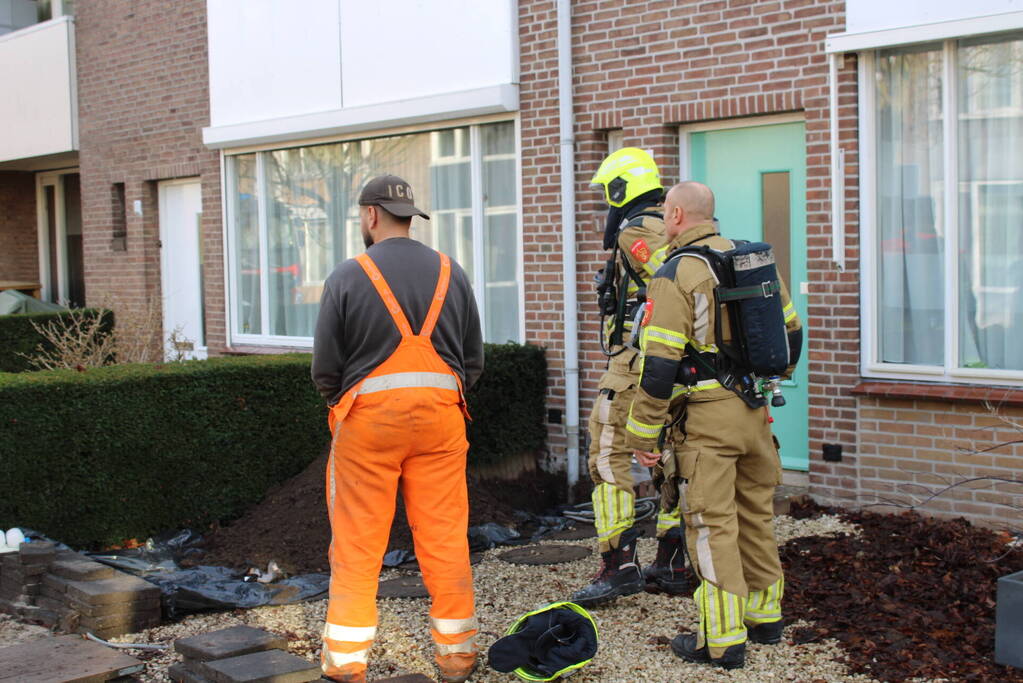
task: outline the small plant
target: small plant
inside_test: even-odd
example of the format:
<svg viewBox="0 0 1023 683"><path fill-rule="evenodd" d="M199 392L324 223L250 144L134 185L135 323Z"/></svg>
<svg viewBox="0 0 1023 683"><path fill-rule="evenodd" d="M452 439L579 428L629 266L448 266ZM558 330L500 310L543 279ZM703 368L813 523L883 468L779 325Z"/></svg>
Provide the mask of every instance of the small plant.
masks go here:
<svg viewBox="0 0 1023 683"><path fill-rule="evenodd" d="M43 339L33 354L23 354L35 370L74 369L80 370L110 364L115 354L116 339L105 315L96 315L84 309L71 309L67 314L43 324L32 322L32 326Z"/></svg>

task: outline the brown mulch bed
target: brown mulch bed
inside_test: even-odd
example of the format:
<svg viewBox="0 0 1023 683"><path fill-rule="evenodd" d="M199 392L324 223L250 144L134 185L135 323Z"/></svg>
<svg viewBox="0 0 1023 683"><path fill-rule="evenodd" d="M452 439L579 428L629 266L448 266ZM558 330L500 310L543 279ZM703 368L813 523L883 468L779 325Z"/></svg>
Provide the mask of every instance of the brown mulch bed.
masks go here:
<svg viewBox="0 0 1023 683"><path fill-rule="evenodd" d="M328 572L327 551L330 540L330 532L324 495L326 459L325 455L316 460L301 473L271 490L262 501L229 525L217 526L206 532L202 546L203 554L190 562L245 569L251 566L265 567L272 558L289 574ZM514 526L514 509L541 512L556 505L564 496L563 477L535 471L516 480L498 482L469 480L470 526L491 522ZM412 549L412 538L400 494L387 549Z"/></svg>
<svg viewBox="0 0 1023 683"><path fill-rule="evenodd" d="M785 612L791 617L813 622L812 626L797 630L794 639L798 643L833 637L841 643L852 671L886 681L899 682L915 678L943 678L967 681L1023 681L1023 671L994 664L995 603L997 578L1023 569L1023 550L1006 551L1007 535L974 526L962 519L940 521L909 512L897 515L827 509L862 527L862 536L827 539L810 537L791 540L781 550L786 573ZM824 510L810 503L794 508L793 516L812 516Z"/></svg>

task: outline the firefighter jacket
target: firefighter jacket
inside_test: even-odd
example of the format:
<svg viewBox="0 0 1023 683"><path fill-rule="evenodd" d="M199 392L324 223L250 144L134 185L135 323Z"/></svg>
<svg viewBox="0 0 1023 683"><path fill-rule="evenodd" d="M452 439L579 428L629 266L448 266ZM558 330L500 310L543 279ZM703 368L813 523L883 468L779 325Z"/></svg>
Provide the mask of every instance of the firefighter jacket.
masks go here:
<svg viewBox="0 0 1023 683"><path fill-rule="evenodd" d="M689 345L703 353L718 351L715 338L716 315L724 315L722 331L726 343L731 337L727 311L714 305L717 279L709 264L697 255L686 254L680 258L672 259L657 271L648 288L646 309L642 320L640 380L626 423L628 449L654 452L662 428L670 414L678 414L684 401L712 401L738 397L715 379L704 379L691 386L677 383L678 369ZM711 222L689 228L674 238L668 246L668 253L686 245L704 245L723 251L735 248L731 241L719 235ZM781 292L786 328L791 340L802 328L786 286L782 281ZM790 365L785 376L790 376L795 367Z"/></svg>
<svg viewBox="0 0 1023 683"><path fill-rule="evenodd" d="M619 276L626 273L625 262L648 286L652 277L665 262L668 247L662 218L651 216L644 216L626 220L626 224L630 222L636 223L621 230L617 238L619 252L616 267ZM636 358L639 352L627 347L623 352L613 357L609 365L609 373L629 377L635 383L639 368ZM635 313L638 307L635 303L640 287L630 276L627 280L626 294L630 303L624 323L625 328L624 337L627 343L633 333ZM602 333L605 337L605 345L611 353L620 349L610 347L610 337L614 323L613 317L607 317ZM658 207L648 210L652 213L661 213Z"/></svg>

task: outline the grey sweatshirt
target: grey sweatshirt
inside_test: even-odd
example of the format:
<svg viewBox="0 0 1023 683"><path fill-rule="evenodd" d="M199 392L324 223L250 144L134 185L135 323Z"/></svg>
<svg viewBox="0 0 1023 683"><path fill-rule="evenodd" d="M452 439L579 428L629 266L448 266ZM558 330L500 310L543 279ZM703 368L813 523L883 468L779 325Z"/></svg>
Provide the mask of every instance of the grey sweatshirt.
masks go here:
<svg viewBox="0 0 1023 683"><path fill-rule="evenodd" d="M325 283L315 332L311 376L318 390L332 406L345 392L365 377L392 354L400 341L401 335L372 283L356 260L350 259L336 267ZM435 251L417 241L406 238L391 238L373 245L367 251L397 299L415 334L419 333L428 313L440 270L439 257ZM466 390L476 382L483 370L483 346L479 315L469 279L463 269L452 260L450 281L446 298L431 339L438 354L461 378Z"/></svg>

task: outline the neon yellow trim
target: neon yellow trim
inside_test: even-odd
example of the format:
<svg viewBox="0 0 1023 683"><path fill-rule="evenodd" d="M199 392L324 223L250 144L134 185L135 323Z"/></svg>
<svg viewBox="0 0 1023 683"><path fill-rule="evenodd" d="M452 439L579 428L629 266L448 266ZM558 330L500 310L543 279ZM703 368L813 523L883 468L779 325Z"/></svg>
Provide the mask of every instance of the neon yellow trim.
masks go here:
<svg viewBox="0 0 1023 683"><path fill-rule="evenodd" d="M512 635L519 631L528 617L558 608L567 608L586 618L594 629L594 636L599 640L599 631L596 623L590 614L583 608L573 602L557 602L525 614L513 623L505 635ZM563 676L588 664L593 659L589 659L565 668L548 677L542 677L521 667L512 672L521 679L529 681L551 681Z"/></svg>
<svg viewBox="0 0 1023 683"><path fill-rule="evenodd" d="M642 438L657 438L661 431L663 425L652 425L639 422L632 415L632 410L630 406L630 411L628 417L626 426L626 430Z"/></svg>
<svg viewBox="0 0 1023 683"><path fill-rule="evenodd" d="M647 326L644 330L644 350L650 341L655 341L663 345L684 350L689 340L686 336L668 329L654 326Z"/></svg>

